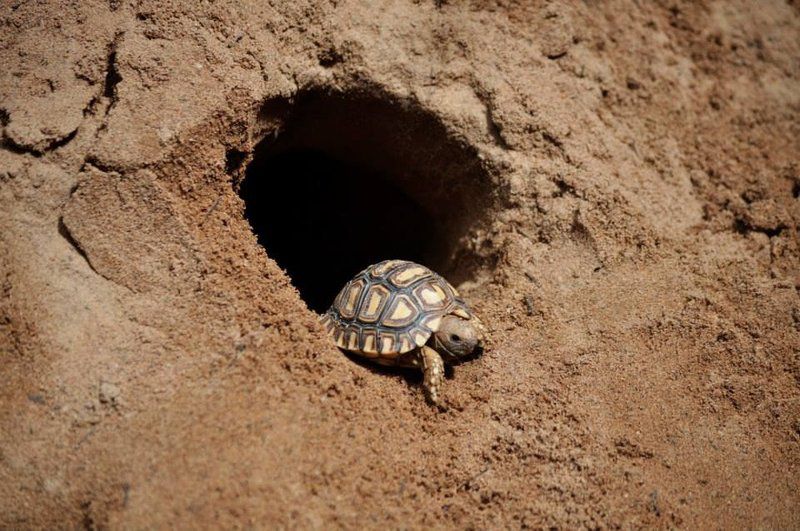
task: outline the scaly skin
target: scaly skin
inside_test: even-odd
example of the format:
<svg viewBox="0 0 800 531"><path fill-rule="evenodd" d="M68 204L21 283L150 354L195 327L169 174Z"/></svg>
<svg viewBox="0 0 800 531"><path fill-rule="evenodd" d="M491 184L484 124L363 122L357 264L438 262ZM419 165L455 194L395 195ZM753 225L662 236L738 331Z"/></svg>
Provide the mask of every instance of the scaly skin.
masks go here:
<svg viewBox="0 0 800 531"><path fill-rule="evenodd" d="M423 385L427 398L432 405L439 405L439 391L444 379L444 364L442 359L438 352L427 346L423 346L419 351L419 355L421 359L424 377L423 381Z"/></svg>

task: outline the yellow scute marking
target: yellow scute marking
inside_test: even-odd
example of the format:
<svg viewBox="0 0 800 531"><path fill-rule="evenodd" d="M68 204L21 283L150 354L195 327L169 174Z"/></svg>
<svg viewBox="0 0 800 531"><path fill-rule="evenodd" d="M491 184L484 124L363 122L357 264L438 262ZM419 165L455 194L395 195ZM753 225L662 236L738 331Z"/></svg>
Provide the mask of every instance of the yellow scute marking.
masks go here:
<svg viewBox="0 0 800 531"><path fill-rule="evenodd" d="M348 336L348 340L347 347L348 350L355 350L357 349L358 339L358 334L355 332L350 332Z"/></svg>
<svg viewBox="0 0 800 531"><path fill-rule="evenodd" d="M411 350L411 344L408 338L404 336L401 340L401 345L400 352L406 352L410 350Z"/></svg>
<svg viewBox="0 0 800 531"><path fill-rule="evenodd" d="M418 291L417 294L427 306L438 308L444 306L446 299L446 294L442 288L434 284L428 284Z"/></svg>
<svg viewBox="0 0 800 531"><path fill-rule="evenodd" d="M389 315L383 319L383 324L392 327L401 327L409 324L415 319L415 309L413 304L407 295L398 295L390 310L391 310Z"/></svg>
<svg viewBox="0 0 800 531"><path fill-rule="evenodd" d="M331 318L329 317L331 316L326 315L322 321L321 321L323 326L329 334L333 332L335 328L335 324Z"/></svg>
<svg viewBox="0 0 800 531"><path fill-rule="evenodd" d="M399 299L398 303L392 313L391 318L394 320L403 320L412 315L413 309L405 299Z"/></svg>
<svg viewBox="0 0 800 531"><path fill-rule="evenodd" d="M372 314L376 313L382 299L381 294L375 291L372 291L369 296L368 301L367 308L366 310L368 314Z"/></svg>
<svg viewBox="0 0 800 531"><path fill-rule="evenodd" d="M402 260L390 260L374 267L371 274L375 277L381 276L394 267L402 263Z"/></svg>
<svg viewBox="0 0 800 531"><path fill-rule="evenodd" d="M421 266L412 266L394 273L391 278L394 283L399 286L406 286L411 284L415 281L428 275L429 271L425 268Z"/></svg>
<svg viewBox="0 0 800 531"><path fill-rule="evenodd" d="M393 338L385 336L381 338L381 348L380 350L381 354L386 354L392 352L394 344Z"/></svg>
<svg viewBox="0 0 800 531"><path fill-rule="evenodd" d="M361 279L352 283L347 287L345 289L339 307L339 311L342 316L348 319L352 318L355 314L356 307L361 293L363 290L365 285L365 281Z"/></svg>
<svg viewBox="0 0 800 531"><path fill-rule="evenodd" d="M374 285L369 288L365 302L362 306L360 315L360 319L367 322L372 322L376 321L384 306L390 294L388 289L380 285Z"/></svg>
<svg viewBox="0 0 800 531"><path fill-rule="evenodd" d="M470 319L470 315L466 311L461 308L457 308L453 310L453 314L459 317L466 319Z"/></svg>
<svg viewBox="0 0 800 531"><path fill-rule="evenodd" d="M376 344L376 339L374 334L370 334L366 335L365 334L363 351L372 354L377 353Z"/></svg>
<svg viewBox="0 0 800 531"><path fill-rule="evenodd" d="M357 284L353 284L348 293L346 302L345 306L347 310L352 311L355 307L359 295L361 291L361 285Z"/></svg>
<svg viewBox="0 0 800 531"><path fill-rule="evenodd" d="M433 332L438 330L441 322L441 316L430 316L425 320L424 324L427 328Z"/></svg>
<svg viewBox="0 0 800 531"><path fill-rule="evenodd" d="M428 338L429 337L419 331L417 331L413 333L414 341L414 343L419 347L423 346L426 342Z"/></svg>

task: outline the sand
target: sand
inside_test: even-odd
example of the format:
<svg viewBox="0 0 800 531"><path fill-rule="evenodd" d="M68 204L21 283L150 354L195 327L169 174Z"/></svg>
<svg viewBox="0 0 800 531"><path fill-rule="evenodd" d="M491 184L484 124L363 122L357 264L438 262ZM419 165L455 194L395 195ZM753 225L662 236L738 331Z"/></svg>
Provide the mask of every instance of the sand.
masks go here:
<svg viewBox="0 0 800 531"><path fill-rule="evenodd" d="M153 2L3 1L0 16L0 528L246 528L800 527L800 9L797 2L581 2L509 1ZM490 344L483 358L452 368L444 385L444 412L426 405L416 373L376 368L337 351L316 320L346 279L373 261L404 257L427 264L455 284L490 329Z"/></svg>

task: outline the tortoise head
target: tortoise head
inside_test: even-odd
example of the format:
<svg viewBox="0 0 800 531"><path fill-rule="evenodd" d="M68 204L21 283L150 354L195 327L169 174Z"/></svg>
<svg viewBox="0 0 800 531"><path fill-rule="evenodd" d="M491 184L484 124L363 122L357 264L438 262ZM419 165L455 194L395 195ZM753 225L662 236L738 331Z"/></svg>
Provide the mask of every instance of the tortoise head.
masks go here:
<svg viewBox="0 0 800 531"><path fill-rule="evenodd" d="M467 358L482 354L485 338L485 328L475 316L467 319L451 314L443 317L438 330L433 335L435 349L450 363L461 361Z"/></svg>

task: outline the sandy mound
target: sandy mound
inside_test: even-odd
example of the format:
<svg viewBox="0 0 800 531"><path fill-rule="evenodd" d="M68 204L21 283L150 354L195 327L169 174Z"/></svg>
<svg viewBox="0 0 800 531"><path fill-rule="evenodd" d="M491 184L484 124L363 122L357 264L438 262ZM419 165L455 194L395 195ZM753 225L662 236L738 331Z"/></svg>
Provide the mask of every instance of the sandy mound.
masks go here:
<svg viewBox="0 0 800 531"><path fill-rule="evenodd" d="M5 2L0 35L0 457L0 527L300 526L309 527L799 527L800 445L800 81L800 12L795 2L699 2L657 3L439 2L122 2ZM395 256L426 263L455 283L491 329L491 347L482 359L455 368L446 383L443 414L424 404L418 375L360 365L334 348L315 320L345 280L370 263Z"/></svg>

